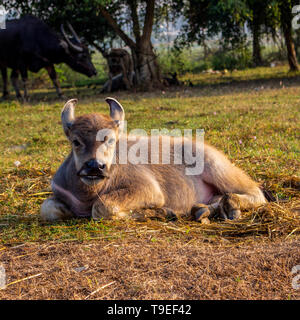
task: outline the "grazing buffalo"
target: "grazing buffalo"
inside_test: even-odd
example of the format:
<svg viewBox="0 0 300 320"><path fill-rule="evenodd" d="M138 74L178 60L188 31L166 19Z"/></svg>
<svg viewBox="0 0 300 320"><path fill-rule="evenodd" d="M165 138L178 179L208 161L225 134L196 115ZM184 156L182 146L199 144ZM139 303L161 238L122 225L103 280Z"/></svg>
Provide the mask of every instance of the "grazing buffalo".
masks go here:
<svg viewBox="0 0 300 320"><path fill-rule="evenodd" d="M41 217L46 220L53 220L81 216L108 219L131 217L135 210L148 209L155 209L168 216L192 214L196 220L200 221L208 217L218 217L224 219L231 219L238 218L242 210L256 207L266 202L264 195L257 184L243 171L232 164L224 154L207 144L198 143L192 139L187 141L179 137L172 137L171 141L169 136L157 136L157 143L158 149L152 148L152 137L142 136L131 136L130 140L123 131L125 115L124 110L118 101L112 98L106 98L110 108L110 116L96 113L75 117L75 107L77 100L73 99L67 102L63 108L61 118L64 131L72 146L72 150L55 175L52 184L54 196L46 199L41 208ZM193 150L203 155L201 170L195 172L191 165L191 155L185 150ZM135 155L142 156L142 149L145 156L144 161L136 161ZM178 162L183 153L184 146L184 162ZM160 159L168 159L169 156L171 162L165 163ZM168 139L170 148L163 147Z"/></svg>
<svg viewBox="0 0 300 320"><path fill-rule="evenodd" d="M109 92L121 90L128 90L132 88L134 79L133 63L130 54L124 49L111 49L110 54L104 54L104 56L107 60L108 65L109 69L109 79L104 85L101 92Z"/></svg>
<svg viewBox="0 0 300 320"><path fill-rule="evenodd" d="M43 22L37 18L32 16L25 16L19 19L7 21L6 25L6 29L0 30L0 67L3 79L3 95L5 98L8 94L7 85L7 68L12 68L11 79L18 98L22 98L17 81L20 73L23 81L24 96L24 100L28 99L27 86L28 70L32 72L37 72L44 67L47 70L59 96L62 95L54 65L60 63L65 63L74 70L90 77L97 73L93 64L87 47L81 41L71 25L67 23L68 28L72 34L71 40L66 33L64 25L61 25L61 35L59 35Z"/></svg>

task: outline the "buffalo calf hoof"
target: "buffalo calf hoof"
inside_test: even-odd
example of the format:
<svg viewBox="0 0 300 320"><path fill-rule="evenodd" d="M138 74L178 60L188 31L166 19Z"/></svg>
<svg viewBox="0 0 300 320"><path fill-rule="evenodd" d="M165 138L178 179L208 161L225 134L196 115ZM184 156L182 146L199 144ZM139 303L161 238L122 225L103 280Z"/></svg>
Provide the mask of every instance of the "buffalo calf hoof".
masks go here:
<svg viewBox="0 0 300 320"><path fill-rule="evenodd" d="M226 219L232 220L240 218L241 214L239 197L235 194L229 193L223 196L220 202L219 207L219 217L223 220L228 220Z"/></svg>
<svg viewBox="0 0 300 320"><path fill-rule="evenodd" d="M163 208L165 211L167 220L171 221L175 221L179 218L177 216L171 209L167 208Z"/></svg>
<svg viewBox="0 0 300 320"><path fill-rule="evenodd" d="M196 221L200 222L204 224L208 224L209 222L208 216L209 217L211 213L209 208L207 205L203 204L196 204L198 205L194 205L191 210L191 214L195 221Z"/></svg>
<svg viewBox="0 0 300 320"><path fill-rule="evenodd" d="M171 209L167 207L162 207L164 208L157 208L156 211L158 213L157 217L162 217L163 219L167 219L169 221L176 221L178 218L176 214Z"/></svg>

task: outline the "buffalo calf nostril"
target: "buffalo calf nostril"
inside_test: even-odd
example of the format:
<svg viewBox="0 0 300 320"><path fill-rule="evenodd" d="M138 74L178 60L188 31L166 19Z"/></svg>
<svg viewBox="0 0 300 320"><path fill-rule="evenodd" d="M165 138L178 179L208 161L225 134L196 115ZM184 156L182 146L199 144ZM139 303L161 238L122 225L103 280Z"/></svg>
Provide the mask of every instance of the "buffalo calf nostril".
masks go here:
<svg viewBox="0 0 300 320"><path fill-rule="evenodd" d="M101 163L98 164L100 165L98 165L101 170L104 170L106 167L106 165Z"/></svg>
<svg viewBox="0 0 300 320"><path fill-rule="evenodd" d="M97 171L101 171L106 169L106 164L100 162L95 159L92 159L90 160L85 163L85 167L89 170L91 170L95 172Z"/></svg>
<svg viewBox="0 0 300 320"><path fill-rule="evenodd" d="M92 159L87 162L86 163L86 167L90 169L97 169L98 167L98 162L96 160Z"/></svg>

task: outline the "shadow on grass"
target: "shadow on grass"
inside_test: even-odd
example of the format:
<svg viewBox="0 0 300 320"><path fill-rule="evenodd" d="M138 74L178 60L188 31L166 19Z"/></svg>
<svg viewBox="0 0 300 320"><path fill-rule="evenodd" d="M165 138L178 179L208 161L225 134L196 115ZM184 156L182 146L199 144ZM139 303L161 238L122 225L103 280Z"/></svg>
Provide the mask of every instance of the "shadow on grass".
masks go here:
<svg viewBox="0 0 300 320"><path fill-rule="evenodd" d="M200 82L194 85L195 88L209 88L214 89L225 88L241 90L242 88L243 92L245 89L251 91L256 88L257 90L270 88L271 89L279 89L285 87L296 86L300 85L300 76L298 72L297 74L272 77L268 78L246 79L231 77L226 77L223 82L217 83L206 83Z"/></svg>
<svg viewBox="0 0 300 320"><path fill-rule="evenodd" d="M283 73L277 73L272 76L268 75L264 79L259 75L251 79L245 79L244 76L219 76L213 79L205 78L195 80L192 87L188 85L176 86L165 88L165 91L159 90L155 90L147 92L140 92L135 90L129 91L120 91L102 94L100 93L102 86L100 83L96 82L86 85L81 85L73 87L65 86L63 89L64 98L58 98L55 89L35 90L30 91L30 101L25 104L35 105L43 102L46 103L62 103L71 98L75 97L81 99L98 98L100 99L110 95L113 96L121 96L123 100L141 95L143 98L162 95L165 96L172 95L173 93L180 94L187 94L190 96L214 96L230 94L234 92L244 92L259 91L267 89L280 89L286 87L300 86L300 73ZM15 101L16 99L12 91L7 100L0 99L0 101Z"/></svg>
<svg viewBox="0 0 300 320"><path fill-rule="evenodd" d="M112 233L112 228L109 224L105 224L101 221L97 221L89 219L73 219L64 221L50 222L44 222L40 220L39 215L22 216L14 215L0 216L0 242L4 245L16 244L26 242L39 242L54 241L58 242L65 241L83 241L104 238L110 239L115 237L116 235Z"/></svg>

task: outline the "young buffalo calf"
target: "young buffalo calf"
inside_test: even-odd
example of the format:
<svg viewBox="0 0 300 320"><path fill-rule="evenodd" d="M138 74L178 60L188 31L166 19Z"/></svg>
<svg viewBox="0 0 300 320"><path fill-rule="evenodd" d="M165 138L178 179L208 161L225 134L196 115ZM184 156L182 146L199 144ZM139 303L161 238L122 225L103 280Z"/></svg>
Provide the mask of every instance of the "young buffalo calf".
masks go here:
<svg viewBox="0 0 300 320"><path fill-rule="evenodd" d="M181 148L185 139L172 137L169 150L162 148L165 137L158 136L159 152L155 155L153 150L147 156L149 160L156 156L161 159L168 150L170 158L170 164L156 163L149 161L135 164L129 161L122 161L120 145L126 146L126 152L133 148L134 144L138 144L141 150L150 150L150 138L139 136L129 140L122 132L125 114L122 106L115 99L107 98L110 109L110 116L99 114L92 114L76 117L74 111L77 100L73 99L67 102L62 111L62 121L64 132L72 144L72 151L56 173L52 182L54 196L46 200L41 207L41 217L46 220L54 220L79 216L108 219L113 219L127 217L132 212L142 209L157 209L167 215L183 215L192 214L196 220L200 221L204 218L234 219L239 217L242 210L258 206L266 202L263 194L257 184L240 169L234 166L222 153L211 146L204 144L203 166L200 174L186 174L186 170L189 165L177 164L179 159L183 152ZM193 141L189 141L194 151L202 148Z"/></svg>

